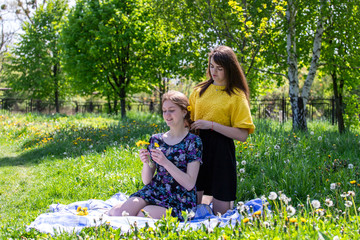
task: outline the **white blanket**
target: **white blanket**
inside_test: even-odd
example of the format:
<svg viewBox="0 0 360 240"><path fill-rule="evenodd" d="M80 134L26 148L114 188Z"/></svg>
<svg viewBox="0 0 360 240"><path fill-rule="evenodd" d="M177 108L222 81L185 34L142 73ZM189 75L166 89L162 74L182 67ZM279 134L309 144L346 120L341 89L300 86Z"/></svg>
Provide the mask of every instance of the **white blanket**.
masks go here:
<svg viewBox="0 0 360 240"><path fill-rule="evenodd" d="M124 202L127 200L127 196L122 193L117 193L109 199L105 201L101 200L91 199L87 201L81 201L72 203L68 205L58 204L53 204L49 206L49 211L38 216L27 228L28 231L33 228L41 232L53 234L56 232L61 232L78 233L85 227L94 227L105 223L110 225L113 229L121 228L121 232L127 232L131 230L130 226L136 222L139 228L145 227L146 222L150 227L155 228L154 223L158 220L144 217L124 216L109 216L104 213L114 206ZM237 221L241 221L242 217L236 209L230 210L220 217L214 215L208 211L209 207L205 205L199 205L196 210L195 217L186 223L180 222L179 227L193 228L195 229L204 224L208 227L213 228L218 225L223 226L230 224L234 225ZM244 204L247 206L252 206L252 211L254 212L259 210L262 211L263 205L261 199L254 199ZM83 208L87 207L88 211L88 215L83 216L79 216L77 210L79 206Z"/></svg>

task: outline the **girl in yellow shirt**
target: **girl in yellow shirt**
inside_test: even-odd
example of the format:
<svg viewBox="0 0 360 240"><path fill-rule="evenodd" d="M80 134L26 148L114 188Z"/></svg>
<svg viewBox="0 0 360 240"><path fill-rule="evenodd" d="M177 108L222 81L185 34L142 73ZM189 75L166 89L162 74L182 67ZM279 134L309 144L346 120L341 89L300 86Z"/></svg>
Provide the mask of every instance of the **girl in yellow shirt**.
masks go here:
<svg viewBox="0 0 360 240"><path fill-rule="evenodd" d="M212 196L213 210L215 214L220 213L222 214L231 208L231 202L236 200L237 177L236 170L235 148L233 140L246 141L248 135L254 131L255 127L252 120L249 105L249 91L247 81L235 54L231 48L226 46L219 46L212 51L209 55L207 74L208 80L197 85L190 96L191 118L194 122L191 126L191 130L198 130L203 143L203 164L200 169L196 184L197 188L198 203L204 203L203 195L208 195Z"/></svg>

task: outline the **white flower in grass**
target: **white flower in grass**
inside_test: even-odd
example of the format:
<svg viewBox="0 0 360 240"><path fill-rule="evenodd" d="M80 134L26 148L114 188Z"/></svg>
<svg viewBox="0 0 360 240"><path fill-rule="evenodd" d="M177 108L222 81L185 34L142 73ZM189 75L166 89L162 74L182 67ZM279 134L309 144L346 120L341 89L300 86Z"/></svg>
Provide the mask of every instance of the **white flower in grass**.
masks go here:
<svg viewBox="0 0 360 240"><path fill-rule="evenodd" d="M353 164L348 164L348 169L353 169L354 168Z"/></svg>
<svg viewBox="0 0 360 240"><path fill-rule="evenodd" d="M360 212L360 207L356 210L359 212Z"/></svg>
<svg viewBox="0 0 360 240"><path fill-rule="evenodd" d="M124 210L122 213L122 216L129 216L129 213L128 212Z"/></svg>
<svg viewBox="0 0 360 240"><path fill-rule="evenodd" d="M352 206L352 202L350 201L345 201L345 207L351 207Z"/></svg>
<svg viewBox="0 0 360 240"><path fill-rule="evenodd" d="M322 140L322 136L319 136L318 139L318 141L321 141Z"/></svg>
<svg viewBox="0 0 360 240"><path fill-rule="evenodd" d="M295 215L296 211L296 209L290 205L286 208L286 209L290 217L294 215Z"/></svg>
<svg viewBox="0 0 360 240"><path fill-rule="evenodd" d="M246 165L247 162L244 160L240 163L243 165Z"/></svg>
<svg viewBox="0 0 360 240"><path fill-rule="evenodd" d="M243 168L241 168L240 171L240 173L245 173L245 169Z"/></svg>
<svg viewBox="0 0 360 240"><path fill-rule="evenodd" d="M341 239L337 236L334 236L333 240L339 240Z"/></svg>
<svg viewBox="0 0 360 240"><path fill-rule="evenodd" d="M344 198L348 197L348 193L344 192L343 193L339 195L343 198Z"/></svg>
<svg viewBox="0 0 360 240"><path fill-rule="evenodd" d="M244 182L245 180L246 179L242 178L241 177L240 182Z"/></svg>
<svg viewBox="0 0 360 240"><path fill-rule="evenodd" d="M320 208L321 205L319 201L317 200L313 200L311 203L314 208L316 209Z"/></svg>
<svg viewBox="0 0 360 240"><path fill-rule="evenodd" d="M334 206L334 204L332 200L328 198L325 200L325 206L326 204L329 208L330 207Z"/></svg>
<svg viewBox="0 0 360 240"><path fill-rule="evenodd" d="M349 191L347 192L348 196L354 197L356 195L354 191Z"/></svg>
<svg viewBox="0 0 360 240"><path fill-rule="evenodd" d="M309 133L312 135L314 135L314 132L312 131Z"/></svg>
<svg viewBox="0 0 360 240"><path fill-rule="evenodd" d="M336 183L331 183L330 185L330 189L333 190L337 189L336 188Z"/></svg>
<svg viewBox="0 0 360 240"><path fill-rule="evenodd" d="M274 148L275 150L279 150L280 148L280 146L279 145L275 145Z"/></svg>
<svg viewBox="0 0 360 240"><path fill-rule="evenodd" d="M270 192L269 197L268 195L268 199L272 200L276 200L277 198L277 194L274 192Z"/></svg>
<svg viewBox="0 0 360 240"><path fill-rule="evenodd" d="M262 194L261 199L263 203L267 201L267 200L265 196L264 194L263 196Z"/></svg>
<svg viewBox="0 0 360 240"><path fill-rule="evenodd" d="M264 220L263 225L265 228L269 228L270 227L270 223L266 221L265 222Z"/></svg>
<svg viewBox="0 0 360 240"><path fill-rule="evenodd" d="M285 203L287 205L289 201L290 203L291 199L292 198L288 198L285 194L281 193L279 199Z"/></svg>

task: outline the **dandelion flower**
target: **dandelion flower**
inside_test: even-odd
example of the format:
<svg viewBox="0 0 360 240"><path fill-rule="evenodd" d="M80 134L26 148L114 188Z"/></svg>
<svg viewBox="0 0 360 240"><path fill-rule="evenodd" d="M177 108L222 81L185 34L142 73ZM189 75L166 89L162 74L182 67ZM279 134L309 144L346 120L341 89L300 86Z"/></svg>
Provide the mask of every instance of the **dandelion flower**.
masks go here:
<svg viewBox="0 0 360 240"><path fill-rule="evenodd" d="M318 141L321 141L322 139L322 137L320 135L318 138Z"/></svg>
<svg viewBox="0 0 360 240"><path fill-rule="evenodd" d="M351 184L355 184L356 182L356 180L354 180L350 181Z"/></svg>
<svg viewBox="0 0 360 240"><path fill-rule="evenodd" d="M348 169L353 169L354 167L354 165L352 164L348 164Z"/></svg>
<svg viewBox="0 0 360 240"><path fill-rule="evenodd" d="M356 195L354 191L349 191L347 192L348 196L354 197Z"/></svg>
<svg viewBox="0 0 360 240"><path fill-rule="evenodd" d="M336 183L331 183L330 185L330 189L333 190L337 189L336 188Z"/></svg>
<svg viewBox="0 0 360 240"><path fill-rule="evenodd" d="M325 200L325 206L326 204L329 208L330 207L334 206L334 204L332 200L328 198Z"/></svg>
<svg viewBox="0 0 360 240"><path fill-rule="evenodd" d="M240 173L245 173L245 169L243 168L241 168L240 171Z"/></svg>
<svg viewBox="0 0 360 240"><path fill-rule="evenodd" d="M314 135L314 132L312 131L309 133L312 135Z"/></svg>
<svg viewBox="0 0 360 240"><path fill-rule="evenodd" d="M255 212L254 211L253 216L255 216L261 215L261 210L259 210Z"/></svg>
<svg viewBox="0 0 360 240"><path fill-rule="evenodd" d="M335 236L334 236L333 240L340 240L340 239L337 235Z"/></svg>
<svg viewBox="0 0 360 240"><path fill-rule="evenodd" d="M313 200L311 203L314 208L317 209L321 207L319 206L321 206L319 201L317 200Z"/></svg>
<svg viewBox="0 0 360 240"><path fill-rule="evenodd" d="M347 196L349 195L345 192L343 192L343 193L339 195L343 198L349 197Z"/></svg>
<svg viewBox="0 0 360 240"><path fill-rule="evenodd" d="M244 160L240 163L243 165L246 165L247 162Z"/></svg>
<svg viewBox="0 0 360 240"><path fill-rule="evenodd" d="M290 218L289 222L290 221L292 223L296 223L297 222L297 218Z"/></svg>
<svg viewBox="0 0 360 240"><path fill-rule="evenodd" d="M271 200L273 200L277 199L277 194L274 192L270 192L269 196L267 197Z"/></svg>
<svg viewBox="0 0 360 240"><path fill-rule="evenodd" d="M249 222L249 218L244 218L243 221L245 223Z"/></svg>
<svg viewBox="0 0 360 240"><path fill-rule="evenodd" d="M306 222L306 219L304 218L300 218L300 221L304 223Z"/></svg>
<svg viewBox="0 0 360 240"><path fill-rule="evenodd" d="M275 145L274 148L275 150L279 150L280 148L280 146L279 145Z"/></svg>
<svg viewBox="0 0 360 240"><path fill-rule="evenodd" d="M286 209L289 215L290 216L291 216L295 215L296 211L296 210L293 206L289 205Z"/></svg>
<svg viewBox="0 0 360 240"><path fill-rule="evenodd" d="M352 206L352 202L350 201L345 201L345 207L351 207Z"/></svg>

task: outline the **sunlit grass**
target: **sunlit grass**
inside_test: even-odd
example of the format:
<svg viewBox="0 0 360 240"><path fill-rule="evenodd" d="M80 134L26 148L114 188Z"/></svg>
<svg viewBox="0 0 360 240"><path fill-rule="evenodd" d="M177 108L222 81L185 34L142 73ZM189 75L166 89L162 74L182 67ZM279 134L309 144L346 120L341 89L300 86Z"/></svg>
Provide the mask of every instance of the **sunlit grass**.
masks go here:
<svg viewBox="0 0 360 240"><path fill-rule="evenodd" d="M127 119L121 120L119 116L103 115L48 116L32 114L20 115L6 114L0 115L0 236L11 238L46 236L34 231L26 233L25 226L46 210L50 204L57 203L67 204L76 201L92 199L107 199L117 192L131 193L142 187L140 175L141 163L138 158L138 140L147 141L152 133L163 132L166 128L160 116L140 113L130 112ZM344 238L349 237L353 239L359 237L359 221L358 217L360 203L357 197L360 185L359 171L360 145L359 132L351 132L341 135L337 133L336 127L326 122L309 122L309 132L291 132L291 122L283 124L272 121L256 121L256 132L250 136L245 143L236 142L236 151L238 163L238 201L244 201L264 196L269 200L272 209L277 210L275 215L244 216L248 221L224 228L209 228L205 226L201 229L190 231L180 229L172 232L182 239L198 239L207 236L212 239L249 238L299 238L317 239L322 232L325 236ZM137 233L142 239L155 238L172 238L170 232L176 228L176 221L160 221L158 229L139 229ZM110 229L106 224L98 229L85 229L80 235L106 238L133 238L135 233L121 234L119 230ZM318 200L322 206L314 209L310 203L314 200ZM277 193L278 198L273 201L268 199L271 192ZM288 215L290 205L297 210L293 216ZM279 200L280 194L285 194L291 201ZM74 235L62 234L63 238L74 238ZM332 201L334 206L328 207L325 201ZM355 196L343 195L353 191Z"/></svg>

